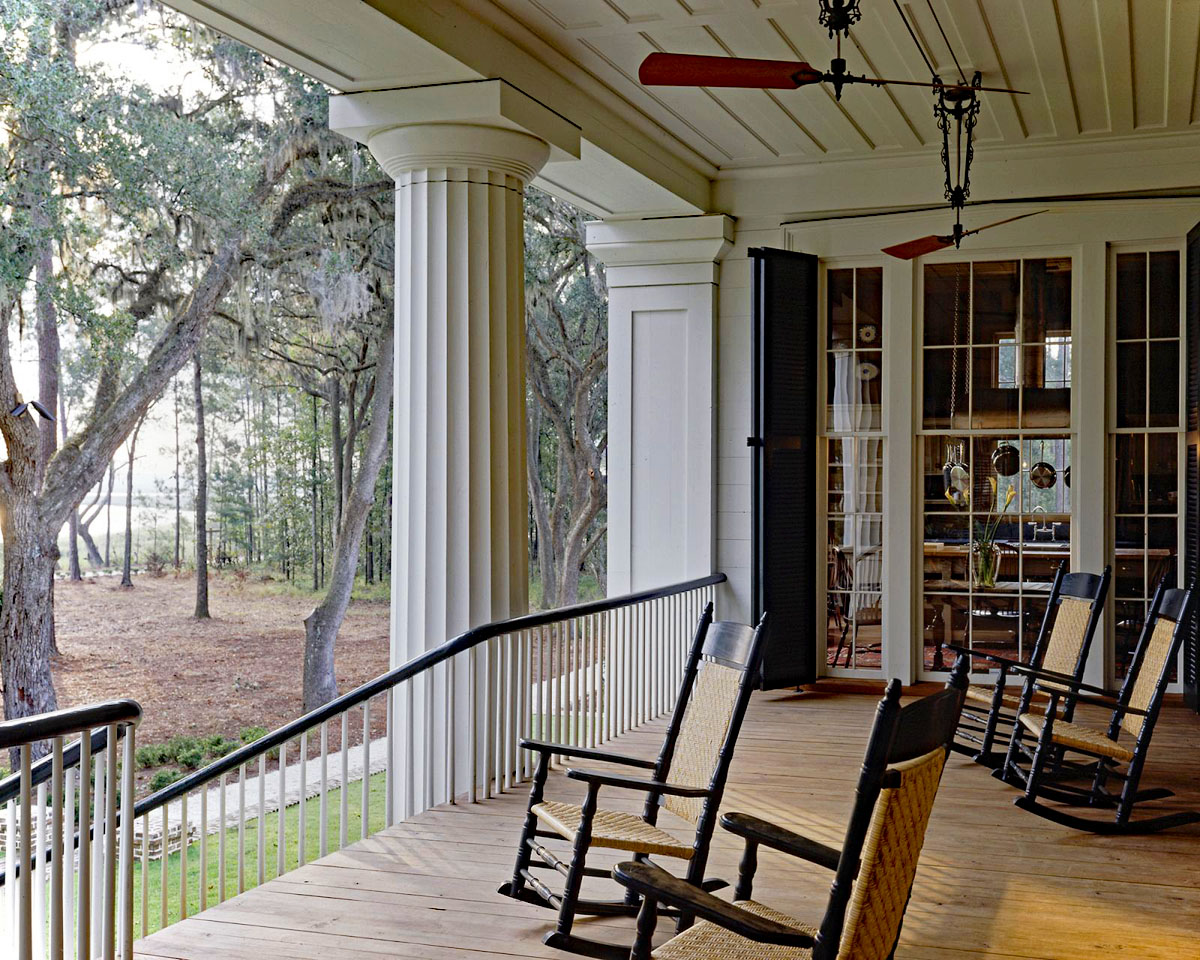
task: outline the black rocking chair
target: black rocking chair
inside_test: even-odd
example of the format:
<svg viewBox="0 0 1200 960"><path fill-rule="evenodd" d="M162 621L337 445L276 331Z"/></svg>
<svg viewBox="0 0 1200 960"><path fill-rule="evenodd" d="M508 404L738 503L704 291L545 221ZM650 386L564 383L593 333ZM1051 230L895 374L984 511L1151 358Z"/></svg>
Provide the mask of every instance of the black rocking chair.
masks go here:
<svg viewBox="0 0 1200 960"><path fill-rule="evenodd" d="M1200 821L1200 811L1181 811L1133 821L1131 815L1137 803L1172 796L1172 791L1162 788L1139 791L1139 783L1170 674L1194 611L1194 589L1168 589L1160 581L1123 684L1117 695L1071 678L1037 679L1034 686L1050 698L1045 713L1023 713L1014 736L1014 750L1029 762L1023 795L1015 800L1016 805L1053 822L1073 828L1101 834L1133 834L1148 833ZM1106 730L1058 718L1056 711L1059 699L1071 695L1079 702L1112 708L1111 718ZM1112 820L1084 817L1045 804L1048 799L1068 806L1116 809ZM1033 750L1021 742L1025 730L1038 738ZM1076 763L1062 758L1067 753L1083 754L1088 760ZM1119 793L1106 789L1109 780L1121 781ZM1132 740L1120 741L1122 733Z"/></svg>
<svg viewBox="0 0 1200 960"><path fill-rule="evenodd" d="M653 854L687 861L686 882L712 890L727 885L721 880L703 880L709 846L729 767L752 689L758 685L766 622L765 614L756 628L732 622L714 622L711 602L701 616L686 664L675 708L657 761L556 744L522 739L521 746L539 754L512 878L498 892L522 901L559 910L556 927L543 938L546 945L597 958L627 959L629 949L580 937L571 931L577 915L636 915L639 899L630 891L618 900L589 900L579 898L584 876L609 877L609 871L585 866L589 847L607 847L631 852L639 862ZM568 769L567 777L587 784L586 797L581 805L544 800L543 794L553 754L644 768L648 777L596 770ZM599 809L598 796L601 787L638 791L646 796L642 815ZM693 838L685 842L656 826L660 804L696 826ZM554 892L531 872L542 868L554 869L566 877L561 894ZM570 863L565 863L544 844L546 839L571 841Z"/></svg>
<svg viewBox="0 0 1200 960"><path fill-rule="evenodd" d="M1027 664L995 654L948 644L942 646L962 657L981 658L997 666L998 670L993 686L970 685L953 749L990 768L1006 770L1006 753L1017 716L1027 711L1031 701L1036 674L1026 671L1020 692L1007 690L1007 683L1015 668L1026 666L1066 675L1081 681L1091 643L1102 619L1111 577L1111 567L1106 567L1101 575L1086 573L1067 573L1065 560L1059 567L1054 578L1040 629ZM1065 688L1061 707L1063 719L1072 720L1075 700L1069 688Z"/></svg>
<svg viewBox="0 0 1200 960"><path fill-rule="evenodd" d="M747 841L733 904L686 884L650 863L623 862L612 871L615 878L643 898L631 960L649 960L659 903L676 908L683 916L700 918L653 952L654 960L827 960L837 957L884 958L892 955L900 932L931 811L962 706L967 682L967 660L958 660L945 690L901 708L899 680L893 680L879 705L867 749L844 842L840 851L755 817L733 812L722 817L722 826ZM821 926L815 928L750 899L759 846L768 847L832 871L834 878Z"/></svg>

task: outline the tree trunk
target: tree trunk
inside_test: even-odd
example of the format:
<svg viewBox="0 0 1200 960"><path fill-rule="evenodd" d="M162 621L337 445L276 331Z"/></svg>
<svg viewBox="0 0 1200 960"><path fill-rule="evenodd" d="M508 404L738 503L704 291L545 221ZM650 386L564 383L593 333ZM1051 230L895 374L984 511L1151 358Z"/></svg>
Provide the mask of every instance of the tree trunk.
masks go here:
<svg viewBox="0 0 1200 960"><path fill-rule="evenodd" d="M105 568L111 568L111 514L112 494L115 481L115 462L109 462L109 482L105 505L106 520L105 547L103 562Z"/></svg>
<svg viewBox="0 0 1200 960"><path fill-rule="evenodd" d="M193 357L194 383L194 398L196 423L197 471L195 505L196 600L194 615L197 619L210 619L208 591L207 503L207 467L202 383L202 363L198 350Z"/></svg>
<svg viewBox="0 0 1200 960"><path fill-rule="evenodd" d="M318 431L319 427L317 398L312 396L312 435L311 458L311 524L312 546L312 591L317 592L320 588L320 531L318 485Z"/></svg>
<svg viewBox="0 0 1200 960"><path fill-rule="evenodd" d="M125 537L122 574L120 586L127 589L133 587L131 576L133 524L133 478L136 446L138 434L145 419L144 415L136 425L131 435L128 448L128 460L126 492L127 496Z"/></svg>
<svg viewBox="0 0 1200 960"><path fill-rule="evenodd" d="M0 516L5 548L3 552L4 592L0 616L0 658L3 664L5 717L15 718L49 712L58 708L51 675L49 640L53 615L53 571L59 555L54 535L47 536L30 483L28 489L10 492Z"/></svg>
<svg viewBox="0 0 1200 960"><path fill-rule="evenodd" d="M68 558L69 562L69 579L74 582L82 582L82 576L78 544L79 536L80 515L78 505L72 512L68 522L69 544ZM62 442L66 442L69 436L67 410L65 397L60 391L59 398L59 420Z"/></svg>
<svg viewBox="0 0 1200 960"><path fill-rule="evenodd" d="M173 383L174 421L174 443L175 465L174 481L175 487L174 547L174 568L178 574L181 564L181 488L180 465L179 397L178 378L174 378Z"/></svg>
<svg viewBox="0 0 1200 960"><path fill-rule="evenodd" d="M391 321L385 321L385 328L381 341L376 364L376 382L366 446L350 497L343 511L341 527L337 531L333 569L325 597L305 620L304 709L309 711L333 699L337 694L335 667L335 641L350 601L358 562L358 553L364 528L374 500L374 492L381 465L387 454L389 417L393 388L393 335Z"/></svg>

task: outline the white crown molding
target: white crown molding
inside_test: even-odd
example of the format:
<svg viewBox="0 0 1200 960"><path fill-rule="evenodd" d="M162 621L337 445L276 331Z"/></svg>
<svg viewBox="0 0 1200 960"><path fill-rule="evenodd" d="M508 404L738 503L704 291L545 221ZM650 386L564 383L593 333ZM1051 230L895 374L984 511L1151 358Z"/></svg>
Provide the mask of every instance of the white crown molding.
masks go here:
<svg viewBox="0 0 1200 960"><path fill-rule="evenodd" d="M604 264L609 287L650 286L717 282L719 261L732 246L735 229L734 218L718 214L692 217L672 217L644 220L596 221L586 224L586 243L589 251Z"/></svg>

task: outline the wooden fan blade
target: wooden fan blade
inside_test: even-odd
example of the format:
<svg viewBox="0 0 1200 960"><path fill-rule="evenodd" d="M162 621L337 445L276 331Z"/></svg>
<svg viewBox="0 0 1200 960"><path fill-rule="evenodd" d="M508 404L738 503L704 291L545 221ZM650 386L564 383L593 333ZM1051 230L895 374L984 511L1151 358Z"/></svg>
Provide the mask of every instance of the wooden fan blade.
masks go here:
<svg viewBox="0 0 1200 960"><path fill-rule="evenodd" d="M930 235L883 248L882 252L897 258L905 260L911 260L921 256L947 248L953 244L953 236L944 236Z"/></svg>
<svg viewBox="0 0 1200 960"><path fill-rule="evenodd" d="M900 80L870 77L847 76L846 82L857 82L880 86L887 85L897 85L912 86L935 89L943 89L951 93L958 91L994 92L1024 95L1029 95L1030 92L1011 88L982 87L974 87L957 83L936 83L920 81Z"/></svg>
<svg viewBox="0 0 1200 960"><path fill-rule="evenodd" d="M639 70L639 81L645 85L652 85L792 89L802 85L820 82L822 74L805 62L661 53L651 53L642 63Z"/></svg>
<svg viewBox="0 0 1200 960"><path fill-rule="evenodd" d="M1048 212L1048 208L1043 210L1034 211L1007 218L987 224L981 227L970 230L964 232L963 236L970 236L991 228L1020 220L1029 217Z"/></svg>

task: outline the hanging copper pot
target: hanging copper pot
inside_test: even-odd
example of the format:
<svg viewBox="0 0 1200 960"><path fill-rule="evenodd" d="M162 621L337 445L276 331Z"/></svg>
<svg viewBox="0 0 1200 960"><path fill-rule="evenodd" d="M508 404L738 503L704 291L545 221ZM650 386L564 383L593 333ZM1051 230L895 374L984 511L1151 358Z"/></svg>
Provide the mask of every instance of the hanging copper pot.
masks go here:
<svg viewBox="0 0 1200 960"><path fill-rule="evenodd" d="M1053 487L1057 480L1057 472L1054 466L1045 461L1039 461L1032 466L1030 470L1030 480L1034 486L1040 489L1048 489Z"/></svg>
<svg viewBox="0 0 1200 960"><path fill-rule="evenodd" d="M1014 445L1007 441L1001 441L991 455L992 464L998 476L1009 477L1015 476L1019 472L1021 460L1019 451Z"/></svg>

